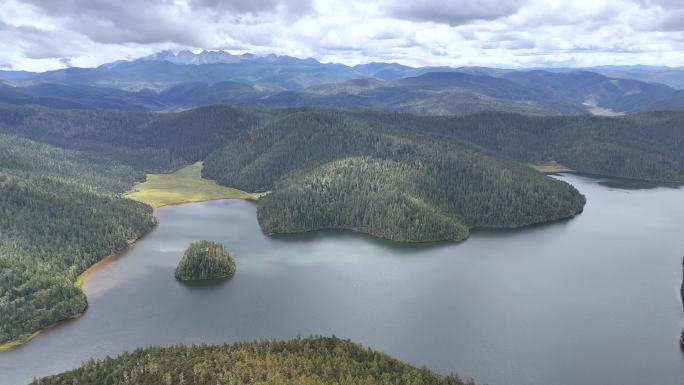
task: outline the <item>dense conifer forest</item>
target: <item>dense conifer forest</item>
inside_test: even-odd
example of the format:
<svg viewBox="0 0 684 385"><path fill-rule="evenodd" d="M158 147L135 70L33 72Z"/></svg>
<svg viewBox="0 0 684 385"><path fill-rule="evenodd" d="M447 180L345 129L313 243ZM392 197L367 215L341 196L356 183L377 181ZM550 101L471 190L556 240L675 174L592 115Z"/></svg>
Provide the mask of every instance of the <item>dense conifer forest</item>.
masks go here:
<svg viewBox="0 0 684 385"><path fill-rule="evenodd" d="M472 227L515 227L573 216L581 210L585 199L571 186L543 175L524 165L555 161L578 172L659 181L684 182L684 114L672 112L655 112L615 118L587 117L531 117L507 113L486 113L449 117L430 117L378 111L352 111L311 108L272 110L255 110L223 106L210 106L182 112L161 114L102 110L58 110L28 105L0 105L0 277L0 343L21 338L51 323L78 314L86 305L84 296L73 284L79 273L105 256L120 250L155 225L150 207L120 197L147 172L169 172L197 161L205 160L204 175L225 185L252 192L273 191L259 202L258 216L263 229L269 233L344 228L402 241L463 240Z"/></svg>
<svg viewBox="0 0 684 385"><path fill-rule="evenodd" d="M210 155L205 164L205 174L225 184L230 183L241 189L251 191L274 190L260 201L258 216L263 229L268 233L295 232L334 228L351 229L398 241L464 240L472 227L516 227L573 216L582 210L584 199L574 188L563 182L554 180L523 166L491 157L455 138L436 140L433 136L412 131L410 127L374 119L364 119L364 115L330 111L309 111L305 113L295 113L252 130L224 148Z"/></svg>
<svg viewBox="0 0 684 385"><path fill-rule="evenodd" d="M136 174L128 167L103 159L97 159L85 154L6 135L0 135L0 343L23 338L40 328L81 313L88 304L81 290L74 285L77 276L97 261L124 248L154 226L155 221L150 208L140 203L118 197L118 193L135 180Z"/></svg>
<svg viewBox="0 0 684 385"><path fill-rule="evenodd" d="M462 117L445 118L444 125L430 125L429 130L437 130L448 137L454 135L488 149L493 153L526 163L541 163L554 160L581 173L645 180L672 182L684 182L684 112L653 112L620 117L532 117L503 113L480 113Z"/></svg>
<svg viewBox="0 0 684 385"><path fill-rule="evenodd" d="M419 369L395 359L385 354L373 351L351 342L333 337L329 338L313 338L276 341L246 342L220 346L177 346L165 348L151 347L124 354L119 357L87 362L76 370L34 381L31 385L133 385L172 384L176 385L257 384L301 385L305 384L336 385L461 385L465 384L474 385L472 381L463 381L455 376L439 376L426 369Z"/></svg>
<svg viewBox="0 0 684 385"><path fill-rule="evenodd" d="M201 240L193 243L187 248L175 271L175 277L181 280L187 281L192 280L200 280L218 278L227 278L231 277L235 274L236 268L234 259L224 246L218 243L205 240Z"/></svg>

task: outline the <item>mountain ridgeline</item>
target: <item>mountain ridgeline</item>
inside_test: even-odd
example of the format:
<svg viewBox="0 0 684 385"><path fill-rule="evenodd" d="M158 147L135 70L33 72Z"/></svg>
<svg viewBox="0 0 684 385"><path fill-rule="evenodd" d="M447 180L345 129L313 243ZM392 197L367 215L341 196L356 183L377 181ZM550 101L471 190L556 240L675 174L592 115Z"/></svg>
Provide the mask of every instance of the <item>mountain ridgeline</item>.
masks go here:
<svg viewBox="0 0 684 385"><path fill-rule="evenodd" d="M499 111L538 115L612 115L659 110L683 110L682 89L684 71L657 69L633 71L611 71L605 68L582 70L571 69L519 70L476 67L425 67L415 68L394 63L371 63L354 66L274 55L232 55L225 52L204 52L196 54L185 50L177 54L166 52L131 61L120 61L93 68L70 68L40 73L0 71L0 103L31 104L62 109L118 109L134 111L172 111L213 104L225 104L263 108L293 108L307 106L342 108L388 109L402 112L438 115L466 114L482 111Z"/></svg>
<svg viewBox="0 0 684 385"><path fill-rule="evenodd" d="M165 348L153 347L123 354L119 357L87 362L77 369L57 375L35 380L31 385L81 385L102 384L113 385L136 384L195 384L199 385L230 384L271 384L294 385L309 384L332 385L354 385L358 384L387 385L399 384L414 385L474 385L473 380L463 381L454 375L440 376L426 369L420 369L381 353L370 350L351 342L333 337L329 338L316 337L286 341L272 341L246 342L220 346L177 346Z"/></svg>

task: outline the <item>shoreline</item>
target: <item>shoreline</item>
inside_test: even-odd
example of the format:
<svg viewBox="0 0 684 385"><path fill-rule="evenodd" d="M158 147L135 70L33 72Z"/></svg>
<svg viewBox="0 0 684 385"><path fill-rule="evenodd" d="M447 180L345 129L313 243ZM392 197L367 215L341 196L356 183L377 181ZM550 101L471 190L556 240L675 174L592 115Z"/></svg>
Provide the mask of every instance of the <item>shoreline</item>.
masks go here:
<svg viewBox="0 0 684 385"><path fill-rule="evenodd" d="M248 201L257 202L261 197L256 195L263 193L246 193L253 195L249 197L221 197L204 199L194 200L186 200L168 203L166 203L159 205L153 205L148 202L141 201L128 196L129 195L123 196L127 199L133 200L139 202L144 203L155 209L173 206L177 206L186 204L208 202L212 201L225 200L244 200Z"/></svg>
<svg viewBox="0 0 684 385"><path fill-rule="evenodd" d="M158 223L155 223L155 225L139 237L132 241L128 242L126 247L118 251L103 258L89 267L84 271L78 275L74 282L74 286L79 288L83 290L83 286L90 275L94 272L105 267L114 261L119 257L130 250L133 247L140 241L147 237L151 232L157 228Z"/></svg>
<svg viewBox="0 0 684 385"><path fill-rule="evenodd" d="M158 223L154 223L156 224L139 237L132 241L128 242L127 246L116 252L106 256L89 267L77 276L73 283L74 286L82 290L89 276L93 273L107 266L128 251L152 232L157 227ZM88 307L86 303L86 307L79 313L51 324L45 326L35 331L28 336L0 344L0 354L9 352L22 346L31 341L42 333L61 324L82 317ZM256 202L261 196L247 198L215 198L193 201L186 201L169 204L158 207L154 207L148 203L142 202L153 208L153 210L163 207L220 200L230 200L237 199ZM125 198L135 200L126 196Z"/></svg>
<svg viewBox="0 0 684 385"><path fill-rule="evenodd" d="M402 244L419 245L461 244L469 239L473 233L484 232L513 231L571 220L584 212L584 206L580 211L572 215L541 222L517 226L489 227L474 227L468 229L468 234L465 238L460 240L450 239L436 240L404 241L396 240L367 232L359 228L329 228L309 229L289 232L271 232L261 231L267 236L284 236L302 234L318 233L331 230L336 231L347 231L358 235L367 236L378 240ZM105 257L89 267L74 280L74 286L82 289L90 274L107 266L144 238L156 228L156 222L153 227L138 238L132 241L123 249ZM223 200L242 200L256 202L263 196L268 195L270 191L259 193L247 193L248 197L222 197L194 200L186 200L155 206L150 203L131 198L128 194L136 190L132 189L122 196L126 199L135 200L151 206L154 210L165 207L194 203ZM0 353L9 352L29 342L43 332L64 322L81 317L87 309L87 304L83 311L73 316L43 327L24 338L10 341L0 344ZM627 178L581 173L572 170L559 172L541 172L548 175L570 174L594 178L611 178L651 182L648 180ZM684 281L682 287L682 300L684 303ZM684 331L681 341L684 350ZM677 183L675 182L659 182L663 183ZM179 281L186 282L184 279Z"/></svg>
<svg viewBox="0 0 684 385"><path fill-rule="evenodd" d="M485 227L476 227L468 228L468 233L466 237L462 239L446 239L424 240L408 241L410 240L398 240L364 231L360 228L329 227L291 231L264 231L262 227L262 233L268 237L284 237L300 235L314 235L318 233L324 233L328 231L336 231L347 232L355 235L369 237L381 241L390 242L403 245L416 246L428 246L439 245L460 244L465 242L470 239L473 234L480 233L512 232L569 221L584 213L584 208L582 210L570 216L561 217L542 222L526 224L515 226Z"/></svg>
<svg viewBox="0 0 684 385"><path fill-rule="evenodd" d="M202 178L203 161L199 161L183 167L173 172L157 174L147 173L144 181L135 183L127 192L123 193L122 197L144 203L156 209L161 207L223 199L236 199L257 200L269 192L250 193L236 188L218 184L215 180Z"/></svg>
<svg viewBox="0 0 684 385"><path fill-rule="evenodd" d="M126 247L116 252L106 256L86 269L86 270L77 276L72 284L83 291L83 287L89 275L96 271L105 267L122 255L128 251L149 234L157 227L157 222L155 225L139 237L132 241L128 242ZM86 305L82 311L70 317L66 318L45 326L35 331L31 334L25 337L0 344L0 353L9 352L22 346L31 341L42 333L51 329L57 327L66 322L80 318L87 310L89 305L86 301ZM87 296L85 292L84 293L87 302Z"/></svg>
<svg viewBox="0 0 684 385"><path fill-rule="evenodd" d="M582 172L574 170L560 171L541 171L531 166L534 169L548 176L559 175L557 176L570 175L574 175L594 179L609 179L628 182L634 182L651 183L660 187L672 187L676 188L684 186L684 181L654 179L650 179L635 177L619 176L596 173Z"/></svg>
<svg viewBox="0 0 684 385"><path fill-rule="evenodd" d="M0 353L8 352L13 350L27 343L40 334L46 327L39 330L24 338L16 340L9 341L0 345Z"/></svg>

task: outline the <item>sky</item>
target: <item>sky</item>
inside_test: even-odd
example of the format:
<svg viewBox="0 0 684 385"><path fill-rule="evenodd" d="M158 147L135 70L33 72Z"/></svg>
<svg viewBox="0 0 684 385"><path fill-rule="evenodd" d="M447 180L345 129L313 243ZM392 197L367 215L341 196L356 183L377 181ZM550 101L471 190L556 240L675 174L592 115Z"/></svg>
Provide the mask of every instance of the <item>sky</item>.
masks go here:
<svg viewBox="0 0 684 385"><path fill-rule="evenodd" d="M122 59L133 59L163 50L226 50L232 53L278 54L352 65L376 61L393 62L409 65L487 66L511 68L642 64L647 65L684 66L684 0L343 0L134 0L0 0L0 69L43 71L73 66L92 67Z"/></svg>

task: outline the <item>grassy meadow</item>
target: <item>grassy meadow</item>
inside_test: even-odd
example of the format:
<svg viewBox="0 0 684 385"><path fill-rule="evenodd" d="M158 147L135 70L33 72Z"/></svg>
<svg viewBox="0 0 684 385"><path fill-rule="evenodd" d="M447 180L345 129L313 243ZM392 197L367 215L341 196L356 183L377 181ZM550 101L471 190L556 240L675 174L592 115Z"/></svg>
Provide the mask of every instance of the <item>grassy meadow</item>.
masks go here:
<svg viewBox="0 0 684 385"><path fill-rule="evenodd" d="M542 164L531 165L534 169L540 172L548 174L561 173L575 172L575 170L569 168L558 163L554 161L550 161Z"/></svg>
<svg viewBox="0 0 684 385"><path fill-rule="evenodd" d="M155 208L186 203L222 199L247 199L256 200L264 193L252 194L236 189L218 185L215 181L201 178L202 162L197 162L170 174L148 174L145 182L136 184L125 196L130 199L136 200L147 204Z"/></svg>

